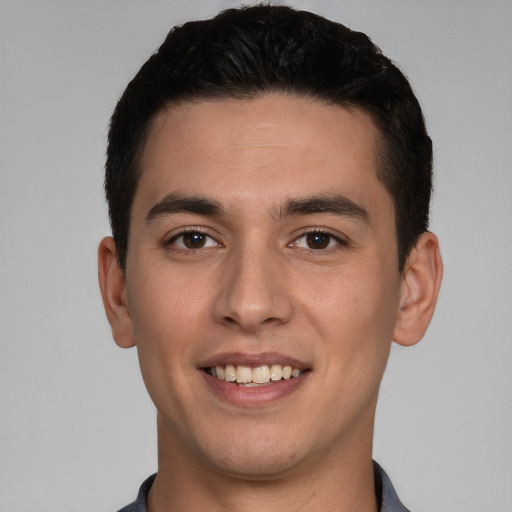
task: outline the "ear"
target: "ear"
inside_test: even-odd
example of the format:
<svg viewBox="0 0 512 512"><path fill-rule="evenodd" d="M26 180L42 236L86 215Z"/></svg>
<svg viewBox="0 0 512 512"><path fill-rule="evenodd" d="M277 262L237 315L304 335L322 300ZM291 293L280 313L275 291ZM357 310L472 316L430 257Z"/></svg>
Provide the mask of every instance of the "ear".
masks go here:
<svg viewBox="0 0 512 512"><path fill-rule="evenodd" d="M442 279L443 268L438 239L433 233L425 232L419 238L416 245L408 256L402 277L400 296L400 307L394 333L393 340L400 345L407 346L413 345L421 340L425 333L433 315Z"/></svg>
<svg viewBox="0 0 512 512"><path fill-rule="evenodd" d="M127 298L126 284L125 275L118 263L117 254L115 243L112 237L105 237L100 243L98 251L98 271L99 283L106 315L111 327L113 337L117 345L123 348L128 348L135 345L132 320Z"/></svg>

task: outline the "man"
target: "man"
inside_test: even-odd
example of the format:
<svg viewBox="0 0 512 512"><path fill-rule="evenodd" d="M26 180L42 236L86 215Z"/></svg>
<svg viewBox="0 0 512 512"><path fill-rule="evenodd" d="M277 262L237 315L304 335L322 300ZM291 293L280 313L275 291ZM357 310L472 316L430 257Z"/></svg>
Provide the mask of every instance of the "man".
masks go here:
<svg viewBox="0 0 512 512"><path fill-rule="evenodd" d="M384 471L372 459L373 424L378 391L392 341L408 346L420 341L433 315L443 269L436 236L427 231L431 184L432 148L417 101L405 77L364 35L312 14L284 7L260 6L223 12L212 20L176 27L128 86L112 116L105 183L114 238L104 238L99 247L99 277L105 308L116 343L122 347L137 346L142 374L158 413L158 473L143 484L136 501L123 512L220 511L405 511Z"/></svg>

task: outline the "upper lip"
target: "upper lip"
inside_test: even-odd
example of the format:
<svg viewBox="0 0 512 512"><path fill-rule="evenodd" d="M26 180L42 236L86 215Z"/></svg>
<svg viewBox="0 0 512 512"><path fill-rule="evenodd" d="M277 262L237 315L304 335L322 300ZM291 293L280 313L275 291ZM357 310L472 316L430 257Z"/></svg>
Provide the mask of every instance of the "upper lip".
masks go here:
<svg viewBox="0 0 512 512"><path fill-rule="evenodd" d="M310 367L307 364L294 358L275 352L247 353L237 352L223 352L215 355L207 359L198 366L201 368L207 368L229 364L246 366L251 367L255 367L265 365L287 365L297 369L304 370Z"/></svg>

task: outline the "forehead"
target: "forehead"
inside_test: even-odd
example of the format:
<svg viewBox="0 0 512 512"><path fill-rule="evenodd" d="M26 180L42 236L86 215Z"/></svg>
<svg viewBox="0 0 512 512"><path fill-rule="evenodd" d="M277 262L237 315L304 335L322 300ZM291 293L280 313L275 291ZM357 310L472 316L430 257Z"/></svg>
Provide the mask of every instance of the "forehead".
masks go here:
<svg viewBox="0 0 512 512"><path fill-rule="evenodd" d="M359 202L371 201L370 196L376 193L387 193L377 177L379 133L371 117L360 109L350 109L312 99L295 97L279 94L270 94L256 99L244 100L229 99L196 101L170 105L156 115L151 124L141 164L142 174L136 196L145 195L156 201L168 192L177 192L216 195L220 199L239 201L256 193L278 200L285 190L291 196L302 196L308 189L310 193L330 193L333 187L339 188L338 192L350 195Z"/></svg>

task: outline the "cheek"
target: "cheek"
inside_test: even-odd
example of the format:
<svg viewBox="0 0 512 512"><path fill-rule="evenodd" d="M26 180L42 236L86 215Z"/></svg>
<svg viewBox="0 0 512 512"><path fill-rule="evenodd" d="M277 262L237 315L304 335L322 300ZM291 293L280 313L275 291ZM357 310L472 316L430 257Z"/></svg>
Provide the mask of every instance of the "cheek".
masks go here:
<svg viewBox="0 0 512 512"><path fill-rule="evenodd" d="M138 276L133 281L134 287L128 286L128 297L141 369L145 381L151 395L151 388L165 386L179 378L183 379L192 372L193 351L206 339L204 329L207 306L205 295L196 283L179 276L174 276L162 269Z"/></svg>
<svg viewBox="0 0 512 512"><path fill-rule="evenodd" d="M156 337L155 342L163 336L181 337L189 331L193 332L194 328L205 314L207 307L207 283L199 276L184 272L179 268L175 268L164 261L165 263L156 265L134 276L133 287L128 282L128 297L135 330L139 335L139 339L144 339L146 333L150 332ZM139 268L144 268L143 264L139 264Z"/></svg>
<svg viewBox="0 0 512 512"><path fill-rule="evenodd" d="M385 276L394 276L389 271L376 269L370 265L365 268L355 267L332 271L329 275L316 276L301 285L303 305L318 329L333 335L344 332L366 332L370 338L379 337L385 337L386 333L392 333L398 309L400 285L398 278Z"/></svg>
<svg viewBox="0 0 512 512"><path fill-rule="evenodd" d="M341 388L351 387L351 396L356 397L366 389L370 398L376 391L387 362L397 315L399 296L399 280L392 278L384 279L382 273L368 269L364 271L354 269L337 274L324 283L328 293L317 293L310 298L309 307L305 306L309 311L311 322L325 344L324 364L327 372L335 375L334 379L338 381Z"/></svg>
<svg viewBox="0 0 512 512"><path fill-rule="evenodd" d="M154 289L149 296L143 288L134 304L132 317L137 345L138 357L141 374L146 388L151 399L159 411L176 411L177 417L185 416L184 404L190 391L190 383L192 375L197 371L193 365L192 350L199 334L194 327L201 324L185 314L190 314L190 308L184 308L182 302L173 295L161 295ZM170 414L166 414L166 417L176 417Z"/></svg>

